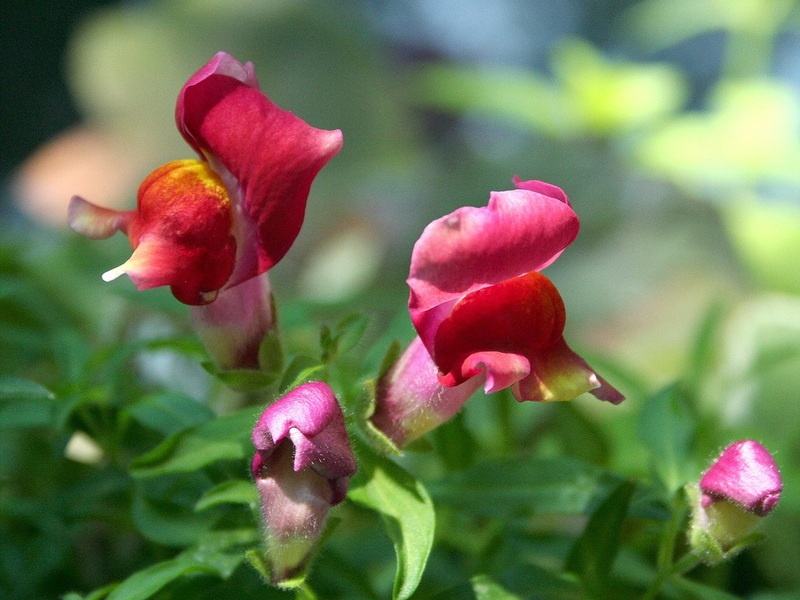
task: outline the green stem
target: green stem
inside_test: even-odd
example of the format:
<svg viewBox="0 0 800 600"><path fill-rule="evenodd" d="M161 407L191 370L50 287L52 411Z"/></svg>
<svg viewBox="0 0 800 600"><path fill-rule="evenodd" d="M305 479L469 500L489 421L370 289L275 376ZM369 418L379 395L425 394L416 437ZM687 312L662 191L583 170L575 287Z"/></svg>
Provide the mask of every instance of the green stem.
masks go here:
<svg viewBox="0 0 800 600"><path fill-rule="evenodd" d="M683 490L679 489L673 496L671 518L664 528L659 545L657 557L657 575L643 596L643 600L654 600L667 579L678 572L682 573L688 570L691 566L683 569L682 565L691 554L685 555L678 563L673 563L676 541L688 509ZM682 570L675 571L680 564Z"/></svg>

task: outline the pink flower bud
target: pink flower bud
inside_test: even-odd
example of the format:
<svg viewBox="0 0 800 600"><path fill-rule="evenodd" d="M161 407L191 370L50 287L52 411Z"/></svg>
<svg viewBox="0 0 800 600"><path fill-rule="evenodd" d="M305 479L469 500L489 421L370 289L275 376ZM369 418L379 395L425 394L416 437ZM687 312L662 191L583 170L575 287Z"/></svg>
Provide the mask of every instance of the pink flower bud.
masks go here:
<svg viewBox="0 0 800 600"><path fill-rule="evenodd" d="M484 383L481 375L452 387L445 387L439 380L439 372L419 337L411 342L403 354L379 381L376 390L375 409L370 418L372 425L390 439L396 447L400 448L453 417L468 399Z"/></svg>
<svg viewBox="0 0 800 600"><path fill-rule="evenodd" d="M700 552L710 565L730 557L747 545L748 536L761 517L768 515L778 502L782 489L782 482L776 463L770 454L762 445L752 440L737 441L727 447L695 486L688 486L686 490L692 502L692 516L689 537L690 544L695 551Z"/></svg>
<svg viewBox="0 0 800 600"><path fill-rule="evenodd" d="M703 507L707 507L713 503L722 500L731 502L759 516L765 516L771 512L779 500L782 489L782 481L777 465L769 452L758 442L751 440L742 440L734 443L727 447L700 480Z"/></svg>
<svg viewBox="0 0 800 600"><path fill-rule="evenodd" d="M278 585L298 575L306 566L323 531L329 509L343 500L347 492L349 478L356 472L356 462L350 446L341 409L330 387L326 383L312 382L297 387L264 411L254 428L252 439L256 449L251 468L260 499L267 558L272 583Z"/></svg>

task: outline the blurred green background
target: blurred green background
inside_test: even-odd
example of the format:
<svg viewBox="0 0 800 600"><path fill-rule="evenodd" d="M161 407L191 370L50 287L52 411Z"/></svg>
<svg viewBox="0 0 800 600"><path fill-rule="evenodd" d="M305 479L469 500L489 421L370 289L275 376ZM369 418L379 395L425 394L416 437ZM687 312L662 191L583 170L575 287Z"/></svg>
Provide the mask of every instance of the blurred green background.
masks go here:
<svg viewBox="0 0 800 600"><path fill-rule="evenodd" d="M49 383L48 360L69 346L52 341L68 322L87 335L110 338L132 289L126 280L103 285L98 274L125 260L126 239L88 243L65 231L66 204L73 193L108 206L133 207L137 183L160 163L192 155L173 124L174 101L184 81L219 49L255 63L262 89L278 104L318 127L344 130L345 147L314 182L304 231L285 260L275 268L273 282L278 302L303 301L331 307L382 311L397 337L409 339L404 280L413 243L426 223L460 206L486 204L490 190L510 189L512 176L549 181L565 189L583 224L580 236L547 273L560 289L568 310L567 341L630 397L618 410L582 399L575 409L601 427L608 440L605 462L632 475L647 474L631 425L646 396L677 378L690 386L698 428L695 451L698 472L727 441L753 436L775 453L787 484L783 501L765 528L771 538L753 554L773 590L797 590L800 574L789 557L800 556L800 312L800 5L796 0L342 0L335 2L292 0L10 1L2 23L0 170L2 176L0 316L0 371ZM185 323L185 313L157 291L146 293L151 302ZM514 419L532 407L513 406ZM17 467L6 458L5 474Z"/></svg>

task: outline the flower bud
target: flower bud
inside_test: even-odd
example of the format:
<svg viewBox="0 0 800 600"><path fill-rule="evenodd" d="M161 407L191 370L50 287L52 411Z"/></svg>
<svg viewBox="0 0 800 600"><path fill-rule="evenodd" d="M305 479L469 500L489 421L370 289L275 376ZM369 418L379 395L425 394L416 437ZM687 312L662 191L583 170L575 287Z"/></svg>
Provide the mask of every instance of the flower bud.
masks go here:
<svg viewBox="0 0 800 600"><path fill-rule="evenodd" d="M474 392L483 384L483 376L479 375L453 387L446 387L439 381L439 371L419 337L416 337L387 373L377 383L374 413L370 417L371 424L392 441L396 447L400 448L453 417Z"/></svg>
<svg viewBox="0 0 800 600"><path fill-rule="evenodd" d="M275 328L275 319L273 307L273 299L267 272L257 277L249 279L231 288L222 290L213 303L192 307L191 314L195 329L215 363L221 369L259 369L259 351L260 345L266 334Z"/></svg>
<svg viewBox="0 0 800 600"><path fill-rule="evenodd" d="M709 562L716 562L732 555L747 543L746 536L755 526L760 518L770 513L778 502L782 489L782 482L777 465L768 451L755 440L742 440L729 445L703 476L698 485L687 489L693 505L693 511L690 538L692 547L706 554Z"/></svg>
<svg viewBox="0 0 800 600"><path fill-rule="evenodd" d="M265 410L255 426L252 438L256 451L250 467L259 493L267 563L272 584L281 585L302 574L322 534L329 509L343 500L347 492L349 478L356 472L356 462L349 443L341 409L330 387L326 383L312 382L299 386Z"/></svg>

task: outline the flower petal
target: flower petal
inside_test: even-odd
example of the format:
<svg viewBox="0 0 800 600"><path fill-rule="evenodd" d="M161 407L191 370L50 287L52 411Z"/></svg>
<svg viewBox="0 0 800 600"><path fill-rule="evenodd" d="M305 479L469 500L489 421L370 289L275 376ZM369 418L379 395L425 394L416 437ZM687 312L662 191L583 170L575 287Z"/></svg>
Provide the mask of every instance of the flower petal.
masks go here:
<svg viewBox="0 0 800 600"><path fill-rule="evenodd" d="M138 211L131 216L127 231L134 253L126 263L106 273L103 278L108 281L126 272L140 290L163 285L169 285L177 299L185 303L195 305L211 302L229 279L234 267L236 248L232 230L231 204L224 186L208 164L195 160L169 162L150 174L141 185L138 194Z"/></svg>
<svg viewBox="0 0 800 600"><path fill-rule="evenodd" d="M705 506L718 499L728 500L759 516L765 516L772 510L779 500L783 485L777 464L771 454L760 444L753 440L742 440L728 446L700 480L700 487L704 495L703 501Z"/></svg>
<svg viewBox="0 0 800 600"><path fill-rule="evenodd" d="M464 207L429 224L413 249L408 285L411 289L409 304L412 320L429 350L433 333L455 303L464 295L518 276L545 268L576 238L579 222L563 191L552 185L537 181L514 180L519 189L492 193L487 208Z"/></svg>
<svg viewBox="0 0 800 600"><path fill-rule="evenodd" d="M231 286L270 269L284 256L298 234L303 221L308 194L313 180L319 171L342 147L341 131L327 131L313 128L290 112L282 110L258 90L252 65L242 65L222 52L190 79L180 93L176 110L178 126L187 141L222 174L232 198L242 206L243 216L251 222L252 227L240 234L240 258L252 254L255 258L251 262L240 261Z"/></svg>
<svg viewBox="0 0 800 600"><path fill-rule="evenodd" d="M335 504L343 499L347 486L347 479L356 471L356 463L350 447L341 410L333 392L327 384L320 382L311 382L297 387L265 410L254 427L252 439L256 449L267 455L283 440L289 438L295 446L294 470L299 471L309 467L330 481L334 490Z"/></svg>
<svg viewBox="0 0 800 600"><path fill-rule="evenodd" d="M106 239L118 231L126 231L129 223L135 213L131 211L121 211L100 207L87 201L79 196L72 196L68 208L68 224L73 231L92 239Z"/></svg>
<svg viewBox="0 0 800 600"><path fill-rule="evenodd" d="M435 336L434 359L442 374L439 380L445 385L457 385L475 376L483 370L486 374L486 389L488 393L511 386L518 400L546 401L570 400L585 392L591 392L602 399L617 403L624 398L604 381L576 354L568 348L562 337L565 321L565 307L555 286L543 275L535 271L468 294L455 305L450 315L441 323Z"/></svg>

